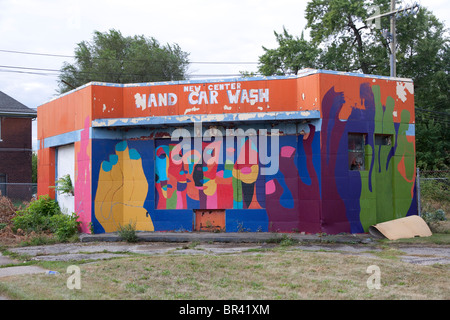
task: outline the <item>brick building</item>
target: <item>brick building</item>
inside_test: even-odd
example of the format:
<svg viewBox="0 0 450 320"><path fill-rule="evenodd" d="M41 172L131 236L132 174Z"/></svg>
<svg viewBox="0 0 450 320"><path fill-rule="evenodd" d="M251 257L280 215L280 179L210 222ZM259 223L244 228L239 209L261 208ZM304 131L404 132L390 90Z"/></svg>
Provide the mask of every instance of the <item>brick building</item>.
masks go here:
<svg viewBox="0 0 450 320"><path fill-rule="evenodd" d="M35 110L29 108L11 97L0 91L0 189L1 193L13 199L24 200L29 200L32 193L31 187L32 177L32 120L36 118L37 114Z"/></svg>

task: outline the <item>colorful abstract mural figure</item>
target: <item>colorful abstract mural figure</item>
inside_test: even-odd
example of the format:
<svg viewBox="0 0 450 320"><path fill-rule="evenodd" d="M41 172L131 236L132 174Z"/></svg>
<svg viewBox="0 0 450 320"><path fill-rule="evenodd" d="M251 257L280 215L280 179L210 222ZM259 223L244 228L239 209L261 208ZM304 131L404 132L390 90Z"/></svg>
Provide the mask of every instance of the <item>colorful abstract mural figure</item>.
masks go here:
<svg viewBox="0 0 450 320"><path fill-rule="evenodd" d="M220 140L212 142L201 142L202 150L189 150L186 154L182 154L182 148L178 148L176 143L166 140L156 140L155 180L156 190L158 195L157 204L157 209L260 209L264 207L264 179L259 170L260 166L258 154L257 143L253 138L236 138L232 146L226 145Z"/></svg>

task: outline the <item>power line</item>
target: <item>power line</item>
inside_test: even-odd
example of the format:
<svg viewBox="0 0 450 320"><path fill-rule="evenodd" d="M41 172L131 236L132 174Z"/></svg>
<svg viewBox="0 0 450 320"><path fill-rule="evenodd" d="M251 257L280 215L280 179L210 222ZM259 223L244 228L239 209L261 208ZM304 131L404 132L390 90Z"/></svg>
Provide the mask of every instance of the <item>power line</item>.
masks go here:
<svg viewBox="0 0 450 320"><path fill-rule="evenodd" d="M10 53L19 54L34 55L45 56L58 57L62 57L73 58L76 56L68 55L52 54L44 53L26 52L22 51L10 50L6 50L0 49L0 52Z"/></svg>
<svg viewBox="0 0 450 320"><path fill-rule="evenodd" d="M8 50L0 49L0 52L17 54L34 55L42 56L57 57L70 58L74 58L77 56L71 55L53 54L47 53L43 53L29 52L13 50ZM239 65L246 64L257 64L260 62L238 61L191 61L188 63L193 64L206 64L231 65L235 64ZM119 59L110 58L92 57L93 59L108 60L117 60ZM124 61L147 61L145 60L125 59ZM152 61L158 63L164 63L168 61L166 61Z"/></svg>
<svg viewBox="0 0 450 320"><path fill-rule="evenodd" d="M0 68L13 69L15 70L4 70L0 69L0 72L23 73L27 74L42 75L50 75L56 76L60 74L60 70L56 69L36 68L28 67L10 66L0 65ZM141 77L150 76L159 76L162 74L144 74L128 73L106 72L99 72L81 71L76 72L85 75L107 75L114 76L118 75L127 76L137 76ZM187 77L231 77L242 76L242 74L192 74ZM41 71L54 72L54 73L32 72L35 71Z"/></svg>
<svg viewBox="0 0 450 320"><path fill-rule="evenodd" d="M419 108L415 108L415 110L419 113L421 118L426 121L434 121L435 123L439 123L445 125L449 125L450 123L450 113L437 111L426 109ZM416 122L417 124L417 120L421 120L417 119L416 118Z"/></svg>
<svg viewBox="0 0 450 320"><path fill-rule="evenodd" d="M427 109L417 108L417 107L414 109L419 111L431 113L438 114L446 116L450 116L450 113L437 111Z"/></svg>

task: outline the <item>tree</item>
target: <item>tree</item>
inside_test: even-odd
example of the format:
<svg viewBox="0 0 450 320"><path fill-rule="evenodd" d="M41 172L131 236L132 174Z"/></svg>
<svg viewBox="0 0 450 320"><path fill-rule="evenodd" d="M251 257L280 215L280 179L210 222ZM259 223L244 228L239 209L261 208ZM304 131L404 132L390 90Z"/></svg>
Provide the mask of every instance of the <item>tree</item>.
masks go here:
<svg viewBox="0 0 450 320"><path fill-rule="evenodd" d="M310 41L304 40L302 32L303 46L295 46L291 43L301 41L285 31L281 36L275 33L279 46L275 49L264 49L265 53L260 58L259 70L263 75L288 74L305 67L390 76L390 48L388 32L390 28L390 18L381 18L381 30L367 24L367 18L375 14L375 7L382 13L390 11L390 0L310 0L307 5L305 15L311 39ZM449 41L444 24L422 6L416 14L400 14L396 16L396 27L397 45L396 52L398 77L412 78L414 82L416 112L417 161L420 166L436 169L444 169L449 167L449 155L448 131L450 108L450 62ZM441 158L431 161L432 145L420 142L428 141L426 136L432 134L435 139L445 142L438 145L444 148L443 152L433 153ZM305 55L313 50L317 55L314 59L297 61L290 58ZM429 110L436 115L431 123ZM286 68L281 62L293 62ZM428 113L420 114L420 109L427 110ZM278 41L286 39L290 41Z"/></svg>
<svg viewBox="0 0 450 320"><path fill-rule="evenodd" d="M309 67L313 68L317 67L317 60L321 50L313 46L311 43L304 39L304 34L302 33L300 38L292 36L283 26L283 32L279 34L274 30L274 34L277 40L279 47L275 49L268 49L263 47L265 53L259 57L260 66L258 71L264 75L279 75L296 74L300 69Z"/></svg>
<svg viewBox="0 0 450 320"><path fill-rule="evenodd" d="M380 33L373 33L365 21L373 12L375 6L379 7L381 12L388 9L387 1L342 0L312 0L307 5L306 11L307 27L311 29L310 34L315 45L325 46L324 54L321 58L322 65L326 67L337 58L340 63L338 65L341 71L345 71L362 72L366 74L376 73L380 73L380 69L384 70L389 61L388 56L389 45ZM382 22L384 27L389 22L386 19Z"/></svg>
<svg viewBox="0 0 450 320"><path fill-rule="evenodd" d="M104 33L95 30L92 42L83 41L77 44L75 51L75 63L72 64L65 62L61 70L58 83L60 94L92 81L119 83L147 82L181 80L185 79L188 63L188 53L184 52L177 44L163 46L154 38L148 38L142 35L131 37L125 37L118 31L112 29Z"/></svg>

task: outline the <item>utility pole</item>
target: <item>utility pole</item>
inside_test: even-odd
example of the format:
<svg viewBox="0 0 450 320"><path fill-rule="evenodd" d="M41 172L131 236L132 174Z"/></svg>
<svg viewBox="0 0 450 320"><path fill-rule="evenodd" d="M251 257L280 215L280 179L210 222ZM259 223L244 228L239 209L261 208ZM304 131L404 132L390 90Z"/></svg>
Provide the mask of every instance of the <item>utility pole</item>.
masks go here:
<svg viewBox="0 0 450 320"><path fill-rule="evenodd" d="M390 62L390 76L392 77L396 77L396 24L395 22L396 18L395 14L391 14L390 17L390 24L391 34L392 40L390 44L391 49ZM395 7L395 0L391 0L391 12L396 12Z"/></svg>
<svg viewBox="0 0 450 320"><path fill-rule="evenodd" d="M396 77L396 20L396 16L398 13L419 8L419 5L416 3L407 7L403 8L396 9L396 5L395 0L391 0L390 12L385 13L381 14L379 12L379 7L376 7L376 12L375 10L376 15L370 17L365 21L370 24L374 21L376 25L377 29L381 29L380 19L383 17L390 16L390 35L391 39L390 44L390 77Z"/></svg>

